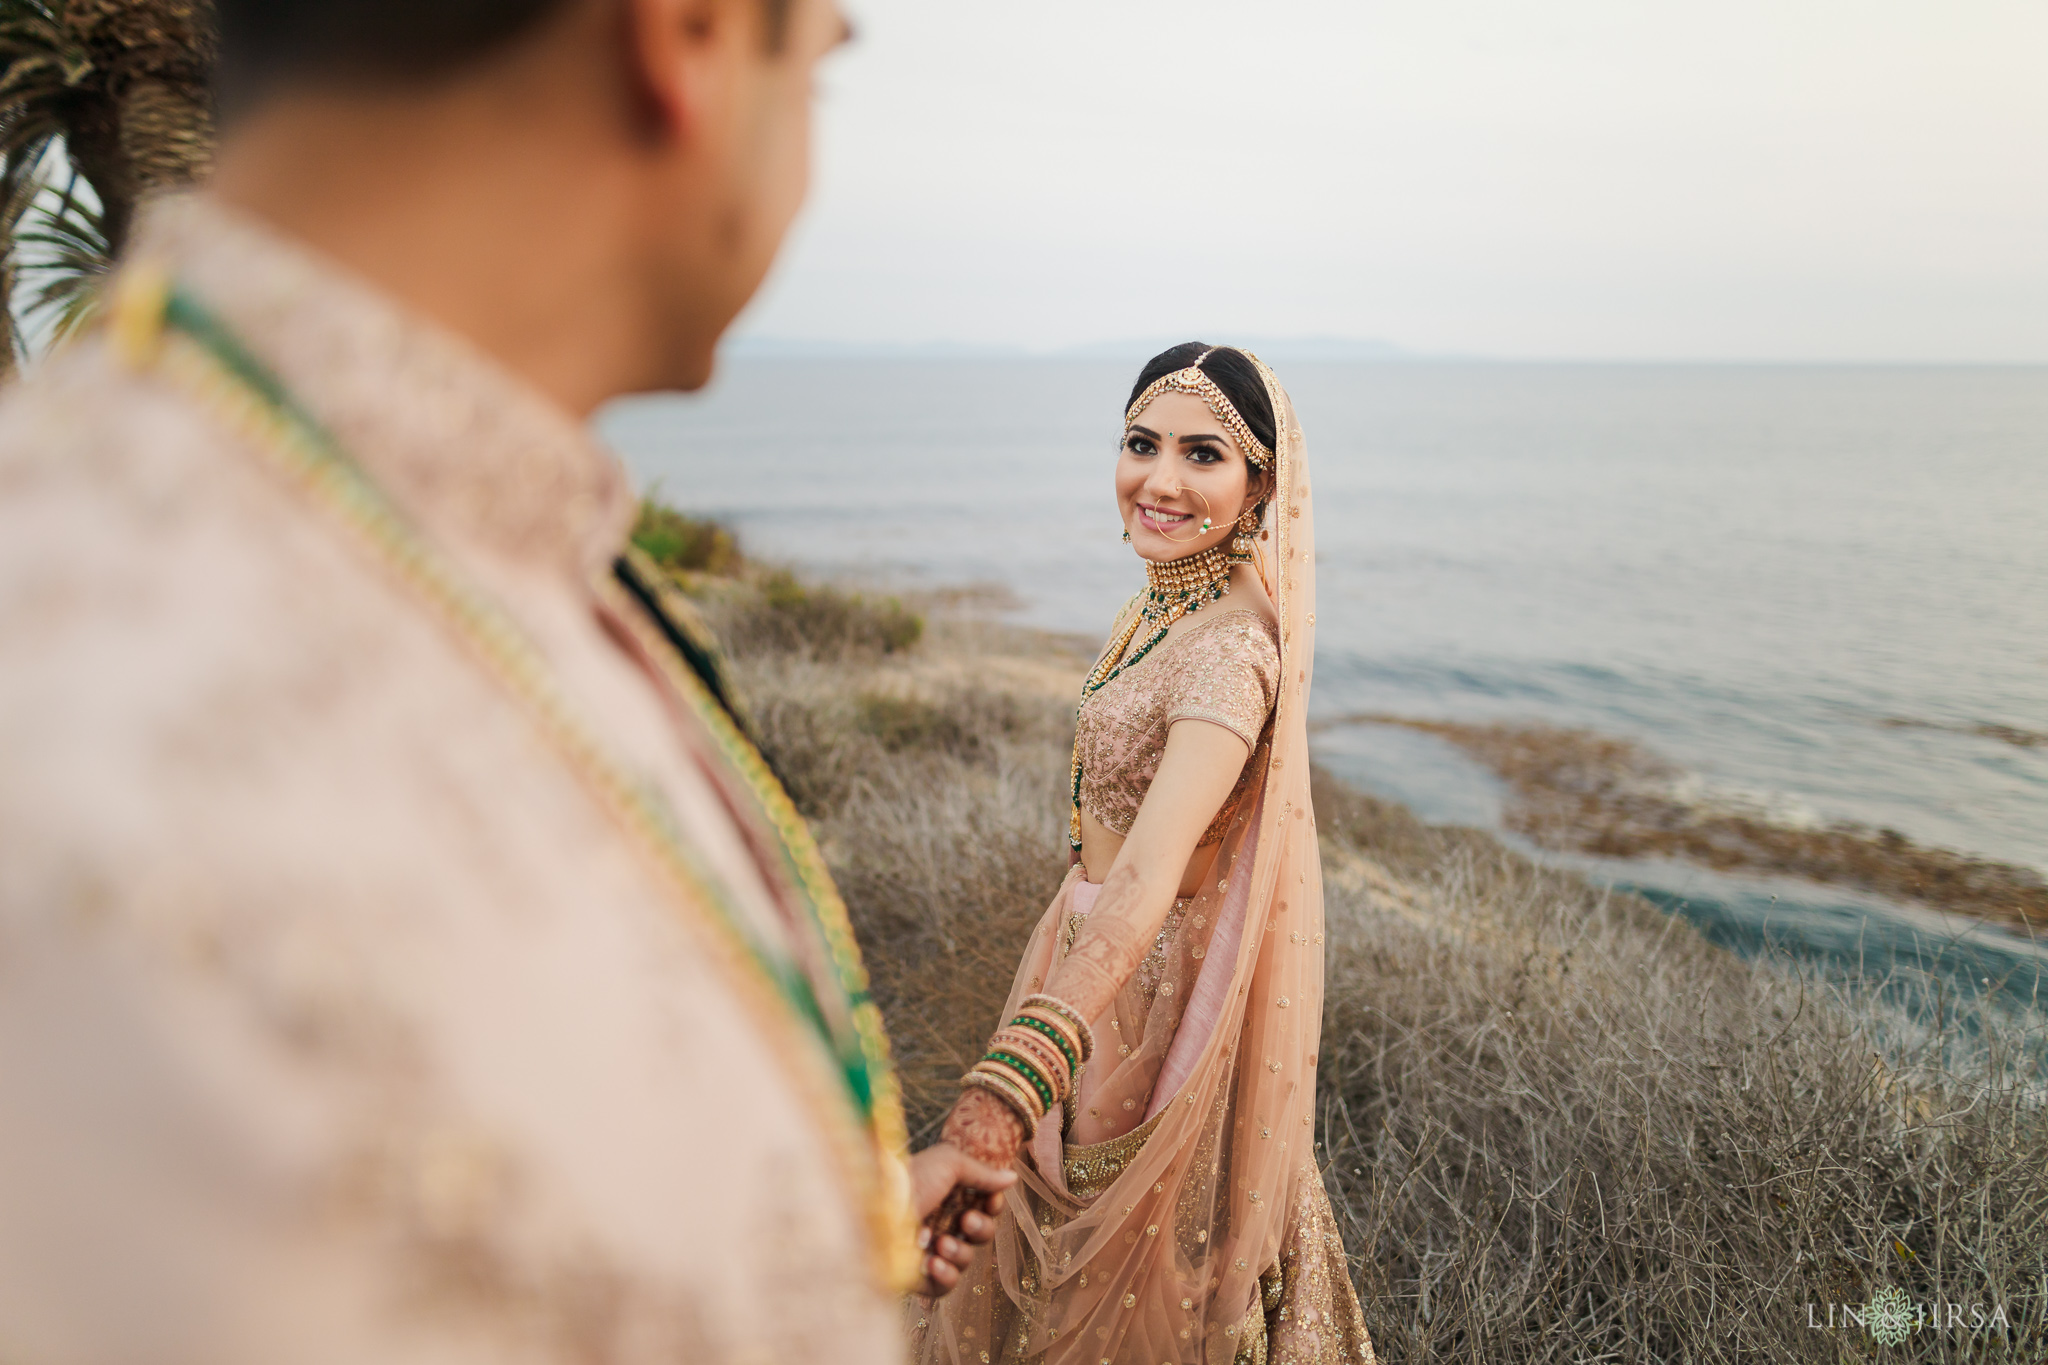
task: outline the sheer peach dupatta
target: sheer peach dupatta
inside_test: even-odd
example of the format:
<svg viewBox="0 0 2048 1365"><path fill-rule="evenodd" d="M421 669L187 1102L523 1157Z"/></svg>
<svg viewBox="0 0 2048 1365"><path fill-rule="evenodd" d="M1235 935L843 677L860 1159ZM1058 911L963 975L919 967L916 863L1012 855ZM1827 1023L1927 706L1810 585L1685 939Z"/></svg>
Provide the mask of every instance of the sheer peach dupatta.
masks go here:
<svg viewBox="0 0 2048 1365"><path fill-rule="evenodd" d="M1306 717L1314 644L1314 528L1303 436L1287 395L1264 364L1259 365L1276 413L1276 489L1268 504L1258 568L1279 613L1281 674L1273 716L1250 761L1255 776L1221 842L1202 891L1168 925L1160 946L1095 1027L1098 1049L1081 1086L1081 1103L1122 1136L1087 1147L1064 1146L1056 1114L1043 1121L992 1246L963 1285L916 1318L915 1355L924 1362L1204 1362L1373 1359L1315 1160L1314 1097L1323 987L1323 898L1309 783ZM1067 920L1091 892L1075 870L1030 939L1003 1014L1043 984L1065 946Z"/></svg>

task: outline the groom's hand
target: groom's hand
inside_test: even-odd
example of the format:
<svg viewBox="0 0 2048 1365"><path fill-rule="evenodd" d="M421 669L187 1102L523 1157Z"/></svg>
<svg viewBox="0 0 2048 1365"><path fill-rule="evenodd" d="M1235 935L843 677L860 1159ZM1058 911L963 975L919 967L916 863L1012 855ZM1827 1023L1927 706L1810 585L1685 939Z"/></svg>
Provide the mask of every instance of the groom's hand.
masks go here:
<svg viewBox="0 0 2048 1365"><path fill-rule="evenodd" d="M930 1251L924 1262L924 1279L917 1292L935 1298L951 1292L973 1260L976 1248L992 1240L1005 1191L1016 1182L1016 1172L987 1165L966 1155L950 1142L942 1141L910 1158L911 1200L918 1219L924 1224L951 1195L965 1199L971 1206L959 1215L957 1233L935 1232L928 1226L920 1227L920 1246Z"/></svg>

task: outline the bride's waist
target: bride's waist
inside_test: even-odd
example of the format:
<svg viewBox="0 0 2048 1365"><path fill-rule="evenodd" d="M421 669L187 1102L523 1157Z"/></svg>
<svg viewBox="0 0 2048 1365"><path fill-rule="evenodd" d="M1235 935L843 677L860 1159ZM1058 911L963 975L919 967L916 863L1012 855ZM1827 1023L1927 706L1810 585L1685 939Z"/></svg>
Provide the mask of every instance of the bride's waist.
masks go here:
<svg viewBox="0 0 2048 1365"><path fill-rule="evenodd" d="M1086 883L1100 892L1100 877L1107 877L1128 836L1116 833L1085 809L1081 813L1082 840L1081 863ZM1176 893L1181 898L1192 897L1198 893L1216 852L1216 845L1212 843L1195 849L1185 868Z"/></svg>

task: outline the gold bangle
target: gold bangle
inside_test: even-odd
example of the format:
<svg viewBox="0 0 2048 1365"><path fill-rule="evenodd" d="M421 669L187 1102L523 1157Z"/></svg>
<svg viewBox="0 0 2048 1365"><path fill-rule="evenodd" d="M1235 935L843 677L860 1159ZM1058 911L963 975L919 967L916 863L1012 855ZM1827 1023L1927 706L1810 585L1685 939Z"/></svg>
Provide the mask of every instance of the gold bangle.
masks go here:
<svg viewBox="0 0 2048 1365"><path fill-rule="evenodd" d="M1033 1064L1035 1069L1048 1083L1054 1094L1055 1104L1072 1086L1072 1076L1065 1054L1042 1035L1024 1027L1006 1026L991 1039L988 1050L990 1054L999 1049L1020 1055Z"/></svg>
<svg viewBox="0 0 2048 1365"><path fill-rule="evenodd" d="M1015 1067L990 1058L984 1058L970 1069L970 1075L977 1074L990 1077L1014 1088L1025 1099L1034 1121L1050 1110L1037 1087Z"/></svg>
<svg viewBox="0 0 2048 1365"><path fill-rule="evenodd" d="M1034 1138L1038 1119L1032 1105L1026 1098L1020 1086L988 1073L976 1070L961 1077L962 1088L977 1088L993 1094L1015 1113L1023 1124L1027 1142Z"/></svg>
<svg viewBox="0 0 2048 1365"><path fill-rule="evenodd" d="M1058 1048L1065 1062L1070 1077L1077 1077L1083 1064L1081 1042L1077 1032L1065 1018L1042 1007L1022 1008L1006 1027L1026 1030L1038 1035Z"/></svg>
<svg viewBox="0 0 2048 1365"><path fill-rule="evenodd" d="M1050 1079L1043 1074L1035 1059L998 1045L983 1058L984 1068L1002 1068L1021 1081L1036 1095L1044 1112L1050 1112L1059 1102L1060 1092Z"/></svg>
<svg viewBox="0 0 2048 1365"><path fill-rule="evenodd" d="M1093 1033L1086 1020L1081 1018L1079 1012L1065 1002L1046 994L1041 993L1026 997L1019 1008L1038 1006L1055 1014L1075 1029L1079 1037L1081 1058L1084 1064L1091 1059L1095 1046Z"/></svg>

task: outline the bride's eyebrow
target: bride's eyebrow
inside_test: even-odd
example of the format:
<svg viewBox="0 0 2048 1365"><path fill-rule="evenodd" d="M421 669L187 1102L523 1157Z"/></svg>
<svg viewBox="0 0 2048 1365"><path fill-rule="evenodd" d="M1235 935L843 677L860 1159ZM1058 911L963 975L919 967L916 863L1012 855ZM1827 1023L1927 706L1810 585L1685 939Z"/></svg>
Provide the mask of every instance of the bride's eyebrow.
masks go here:
<svg viewBox="0 0 2048 1365"><path fill-rule="evenodd" d="M1221 445L1227 443L1227 438L1218 434L1175 434L1183 444L1212 443ZM1134 423L1127 428L1127 432L1141 435L1157 443L1160 438L1156 431Z"/></svg>

